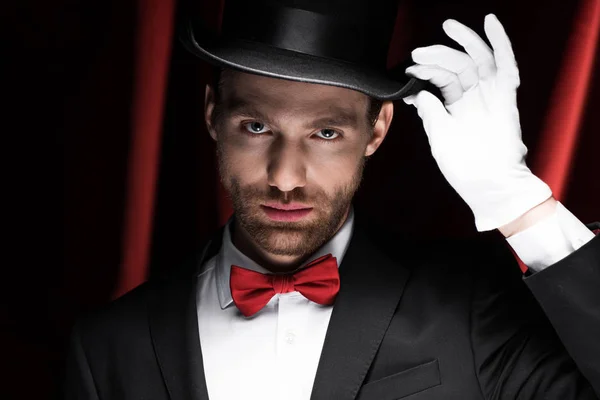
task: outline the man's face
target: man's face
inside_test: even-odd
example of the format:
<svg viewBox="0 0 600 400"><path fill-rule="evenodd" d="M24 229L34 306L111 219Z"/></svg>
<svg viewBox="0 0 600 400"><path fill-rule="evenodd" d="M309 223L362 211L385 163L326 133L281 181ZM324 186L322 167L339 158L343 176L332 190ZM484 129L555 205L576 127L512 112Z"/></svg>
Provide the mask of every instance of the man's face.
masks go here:
<svg viewBox="0 0 600 400"><path fill-rule="evenodd" d="M216 114L213 94L207 89L207 123L212 136L217 142L219 172L223 184L231 197L236 217L240 225L259 248L271 255L298 257L309 255L331 238L345 220L354 194L360 183L366 155L372 154L381 141L372 135L373 127L366 114L371 100L364 94L344 88L288 81L231 71L227 71L220 93Z"/></svg>

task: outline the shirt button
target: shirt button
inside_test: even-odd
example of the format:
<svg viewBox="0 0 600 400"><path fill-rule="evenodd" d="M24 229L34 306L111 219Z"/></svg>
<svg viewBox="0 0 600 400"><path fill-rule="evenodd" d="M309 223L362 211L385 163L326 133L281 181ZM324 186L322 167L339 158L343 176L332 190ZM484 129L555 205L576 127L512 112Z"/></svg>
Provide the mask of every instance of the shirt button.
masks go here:
<svg viewBox="0 0 600 400"><path fill-rule="evenodd" d="M296 336L293 332L287 332L285 338L286 343L291 345L294 344Z"/></svg>

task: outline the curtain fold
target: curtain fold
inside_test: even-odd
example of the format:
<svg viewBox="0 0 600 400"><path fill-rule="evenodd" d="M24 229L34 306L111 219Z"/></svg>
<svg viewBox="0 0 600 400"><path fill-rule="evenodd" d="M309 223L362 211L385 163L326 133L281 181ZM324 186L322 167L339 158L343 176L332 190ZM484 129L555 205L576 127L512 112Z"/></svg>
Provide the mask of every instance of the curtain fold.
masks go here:
<svg viewBox="0 0 600 400"><path fill-rule="evenodd" d="M156 195L162 125L174 25L175 0L139 0L138 4L135 69L135 76L132 105L132 131L128 164L126 194L126 204L122 242L122 261L117 284L113 297L118 297L145 281L148 269L152 230L152 224Z"/></svg>
<svg viewBox="0 0 600 400"><path fill-rule="evenodd" d="M572 22L573 26L557 81L555 85L550 104L546 113L544 125L532 164L532 168L540 178L546 182L552 189L555 198L563 201L568 189L568 180L576 150L587 96L591 82L594 59L596 55L600 25L600 0L580 0L579 9L575 18Z"/></svg>

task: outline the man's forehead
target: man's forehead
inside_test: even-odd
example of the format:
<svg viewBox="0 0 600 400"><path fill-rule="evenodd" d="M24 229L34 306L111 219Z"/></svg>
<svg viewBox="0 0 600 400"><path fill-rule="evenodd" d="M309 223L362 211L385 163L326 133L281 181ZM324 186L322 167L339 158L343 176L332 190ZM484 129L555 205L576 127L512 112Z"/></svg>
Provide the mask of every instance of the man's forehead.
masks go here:
<svg viewBox="0 0 600 400"><path fill-rule="evenodd" d="M362 93L349 89L339 87L280 79L239 72L231 70L222 81L221 93L223 102L230 108L248 107L273 108L282 108L320 111L329 112L363 112L368 102L368 97Z"/></svg>

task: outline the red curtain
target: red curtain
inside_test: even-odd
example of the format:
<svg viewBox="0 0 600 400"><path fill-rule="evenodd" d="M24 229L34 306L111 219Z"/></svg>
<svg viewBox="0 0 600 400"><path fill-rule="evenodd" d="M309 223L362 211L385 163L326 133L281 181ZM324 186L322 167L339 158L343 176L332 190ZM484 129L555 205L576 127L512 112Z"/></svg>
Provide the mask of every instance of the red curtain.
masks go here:
<svg viewBox="0 0 600 400"><path fill-rule="evenodd" d="M175 0L139 0L137 8L139 25L137 30L135 45L136 50L132 113L131 144L127 170L126 203L123 231L123 259L116 288L115 297L122 295L146 280L150 253L152 224L157 184L164 103L167 89L169 59L170 61L175 9Z"/></svg>
<svg viewBox="0 0 600 400"><path fill-rule="evenodd" d="M569 188L569 178L580 138L580 129L591 84L592 73L598 47L598 39L600 28L600 0L582 0L572 25L571 33L568 42L560 70L560 74L554 86L551 102L546 113L545 123L532 167L537 171L539 176L552 188L555 197L559 200L564 200Z"/></svg>
<svg viewBox="0 0 600 400"><path fill-rule="evenodd" d="M130 145L126 159L125 216L121 224L122 248L122 261L115 293L122 293L146 280L150 253L152 225L159 173L161 137L163 126L165 97L167 92L169 64L173 40L175 0L139 0L136 6L138 23L134 36L133 88L131 92ZM574 10L574 19L568 23L568 40L560 49L554 48L554 53L561 53L560 67L553 83L551 99L543 113L544 124L538 137L528 134L535 146L530 146L530 165L554 190L556 197L563 199L569 189L569 173L574 164L577 153L586 144L581 142L583 119L593 117L585 112L593 107L586 101L594 78L593 67L597 57L597 47L600 22L600 0L580 0ZM417 24L423 23L417 18L410 18L416 7L405 1L399 11L392 47L400 50L390 52L391 64L404 58L409 45L417 43L412 37ZM519 31L524 35L526 26L513 26L522 22L510 20L511 16L499 14L517 48L517 59L524 57L518 50L528 47ZM221 223L230 216L231 209L223 192L217 189ZM212 0L203 8L212 14L212 20L220 18L220 1ZM429 11L429 15L443 14L446 18L448 6L441 5ZM549 21L544 25L535 21L540 30L551 29L555 21ZM564 23L561 15L554 11L554 18ZM554 68L541 64L531 68ZM585 126L586 131L593 131L595 126ZM479 16L470 18L480 24ZM201 119L201 109L197 109L197 116ZM529 111L523 108L520 113L525 114ZM215 171L207 171L206 175L212 175Z"/></svg>
<svg viewBox="0 0 600 400"><path fill-rule="evenodd" d="M4 357L13 368L4 377L9 398L47 398L60 382L65 343L73 320L80 314L126 292L151 276L173 268L232 213L219 184L215 166L214 145L205 130L202 116L204 86L209 78L209 68L193 59L173 37L178 14L196 13L216 27L222 6L219 0L149 0L96 2L59 0L30 5L23 2L11 24L15 31L2 37L19 39L22 65L10 72L22 92L23 116L35 131L56 135L55 145L63 146L50 156L31 161L37 174L43 171L50 176L50 186L64 187L64 194L55 196L65 203L64 232L64 260L53 251L39 251L39 243L51 243L62 223L52 222L47 229L37 220L28 225L30 250L18 256L27 259L26 268L15 264L7 308L2 310ZM519 103L524 140L530 151L530 168L550 184L558 198L585 223L600 219L596 203L600 193L596 159L600 143L600 78L597 71L600 0L492 1L469 0L460 2L403 0L389 56L390 65L404 58L413 47L437 43L450 44L440 27L444 19L452 17L483 33L483 16L494 11L505 26L512 41L521 72ZM428 236L475 234L470 211L443 179L429 153L427 141L415 111L399 102L390 134L365 171L365 179L354 204L373 220L405 233ZM33 193L37 209L49 203L49 191ZM30 385L32 375L43 384ZM24 91L22 82L32 82Z"/></svg>
<svg viewBox="0 0 600 400"><path fill-rule="evenodd" d="M138 29L137 87L143 89L134 92L134 115L133 142L129 167L128 203L123 248L124 256L117 293L121 294L145 281L150 251L150 236L155 184L157 178L158 152L161 124L161 108L166 82L166 68L170 45L168 38L172 30L171 18L174 5L173 1L140 0L140 16L142 23ZM581 0L571 25L569 38L564 50L560 68L545 116L544 123L537 146L530 151L533 156L530 164L533 170L552 187L555 197L563 201L569 186L569 176L579 141L582 122L596 53L600 20L600 0ZM414 27L410 26L409 18L411 11L410 3L404 1L399 9L396 27L391 47L398 50L390 52L390 66L406 56L408 34ZM225 223L233 211L222 187L217 186L220 225ZM513 41L519 41L520 37L513 37Z"/></svg>

